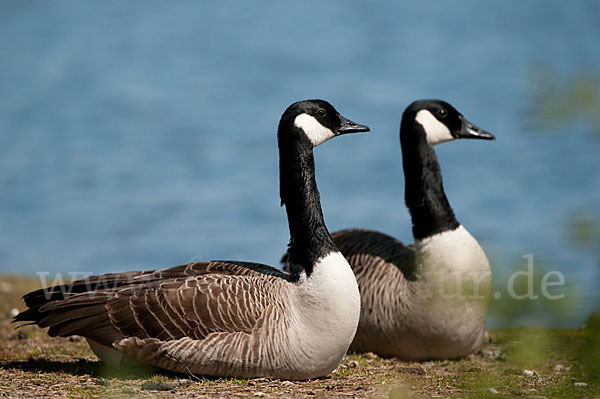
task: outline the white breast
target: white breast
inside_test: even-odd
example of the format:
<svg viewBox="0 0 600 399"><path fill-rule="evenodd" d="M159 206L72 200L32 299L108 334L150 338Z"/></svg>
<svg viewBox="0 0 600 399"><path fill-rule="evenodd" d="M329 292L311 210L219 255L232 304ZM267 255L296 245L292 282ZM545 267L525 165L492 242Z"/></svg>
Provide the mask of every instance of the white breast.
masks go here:
<svg viewBox="0 0 600 399"><path fill-rule="evenodd" d="M315 266L312 274L308 278L303 273L297 286L296 304L294 313L298 321L299 330L289 332L297 335L299 341L309 343L300 356L305 357L315 368L330 369L335 368L342 358L353 339L357 328L360 315L360 297L357 283L349 264L340 252L333 252L320 259Z"/></svg>
<svg viewBox="0 0 600 399"><path fill-rule="evenodd" d="M484 322L491 291L491 273L488 259L478 243L463 226L459 226L456 230L441 233L415 242L415 257L419 283L415 286L417 291L412 298L412 305L419 320L415 320L423 329L432 328L431 335L451 337L457 353L468 348L475 349L481 342L485 326Z"/></svg>
<svg viewBox="0 0 600 399"><path fill-rule="evenodd" d="M453 231L446 231L427 238L416 241L414 246L417 264L420 272L427 276L432 276L436 275L440 277L447 274L453 274L466 275L475 278L482 274L486 279L489 275L489 263L485 254L479 244L467 230L461 225Z"/></svg>

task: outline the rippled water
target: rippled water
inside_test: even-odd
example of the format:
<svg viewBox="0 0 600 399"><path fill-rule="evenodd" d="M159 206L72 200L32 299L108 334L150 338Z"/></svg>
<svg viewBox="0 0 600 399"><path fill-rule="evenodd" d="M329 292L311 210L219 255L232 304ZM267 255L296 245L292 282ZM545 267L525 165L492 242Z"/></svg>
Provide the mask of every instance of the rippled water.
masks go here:
<svg viewBox="0 0 600 399"><path fill-rule="evenodd" d="M580 288L577 309L565 317L565 324L576 325L596 306L598 274L594 256L575 247L568 237L568 222L578 209L600 210L600 141L581 123L560 134L551 135L526 129L532 77L538 65L546 65L563 77L582 67L595 71L600 70L600 3L593 1L470 2L465 0L449 2L234 2L55 2L5 1L0 3L0 273L19 273L84 271L93 273L170 266L201 259L240 259L276 264L289 239L284 209L279 208L275 127L282 112L294 100L317 97L329 100L347 117L371 126L372 134L339 138L316 150L318 180L326 221L331 231L352 226L375 228L411 243L410 219L403 203L403 182L398 136L399 119L404 108L414 99L434 97L448 100L476 124L496 134L497 142L458 141L437 147L447 193L459 220L478 238L492 260L497 286L515 265L525 267L524 254L533 253L548 268L563 272L567 282Z"/></svg>

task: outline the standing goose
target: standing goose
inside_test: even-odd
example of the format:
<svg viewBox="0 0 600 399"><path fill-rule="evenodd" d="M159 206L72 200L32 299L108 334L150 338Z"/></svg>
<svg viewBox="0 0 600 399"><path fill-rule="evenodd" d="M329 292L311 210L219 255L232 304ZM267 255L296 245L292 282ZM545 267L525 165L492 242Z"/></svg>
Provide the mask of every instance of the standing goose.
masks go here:
<svg viewBox="0 0 600 399"><path fill-rule="evenodd" d="M246 262L214 261L188 264L166 269L107 274L35 291L23 296L28 309L16 316L15 321L29 321L41 327L50 327L47 334L54 336L80 335L86 338L92 349L101 359L116 364L128 359L173 371L212 376L267 377L286 379L308 379L326 375L338 365L353 339L359 319L360 301L357 283L350 267L335 245L324 223L315 179L313 148L338 135L356 132L368 132L369 128L344 118L327 101L309 100L292 104L281 117L278 132L281 202L286 205L291 239L289 245L291 268L290 274L268 266Z"/></svg>
<svg viewBox="0 0 600 399"><path fill-rule="evenodd" d="M360 352L370 351L386 356L392 356L407 360L418 360L462 357L477 350L484 340L486 314L491 281L490 266L485 254L479 244L457 220L444 192L439 164L432 145L461 138L494 139L493 135L480 129L468 121L448 103L436 100L421 100L411 104L403 114L400 133L405 179L405 201L412 217L414 245L406 246L396 239L380 232L362 229L350 229L337 232L332 235L338 247L352 266L359 285L362 305L359 326L350 350Z"/></svg>

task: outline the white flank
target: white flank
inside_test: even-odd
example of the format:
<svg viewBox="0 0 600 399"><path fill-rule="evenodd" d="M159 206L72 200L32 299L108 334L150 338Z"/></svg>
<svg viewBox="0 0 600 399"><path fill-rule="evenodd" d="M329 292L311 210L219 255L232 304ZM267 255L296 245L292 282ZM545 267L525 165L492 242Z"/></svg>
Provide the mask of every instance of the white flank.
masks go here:
<svg viewBox="0 0 600 399"><path fill-rule="evenodd" d="M440 122L430 111L426 110L420 110L417 114L415 120L422 126L425 131L428 143L431 145L435 145L441 143L453 140L454 138L451 133L447 126Z"/></svg>
<svg viewBox="0 0 600 399"><path fill-rule="evenodd" d="M419 277L419 283L411 300L411 314L417 315L412 322L418 324L415 330L424 336L445 337L438 348L426 348L428 353L435 353L443 357L455 357L470 353L477 349L483 342L485 327L485 317L491 292L491 273L488 259L478 243L462 225L455 230L443 232L415 242L415 259ZM411 356L417 356L419 352L417 351Z"/></svg>
<svg viewBox="0 0 600 399"><path fill-rule="evenodd" d="M313 116L304 113L296 116L294 123L296 127L302 129L312 143L314 148L319 145L334 137L335 136L334 132L324 126L316 120Z"/></svg>

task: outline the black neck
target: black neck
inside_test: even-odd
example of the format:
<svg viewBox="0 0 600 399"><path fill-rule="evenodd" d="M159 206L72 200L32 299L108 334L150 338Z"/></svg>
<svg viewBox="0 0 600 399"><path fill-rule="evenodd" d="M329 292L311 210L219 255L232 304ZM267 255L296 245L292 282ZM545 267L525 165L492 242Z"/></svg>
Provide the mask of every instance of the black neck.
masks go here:
<svg viewBox="0 0 600 399"><path fill-rule="evenodd" d="M411 214L413 227L413 235L415 239L422 239L445 231L457 229L459 224L444 192L440 168L436 155L432 147L427 141L423 127L415 121L413 117L404 116L400 133L403 158L403 164L405 179L405 200Z"/></svg>
<svg viewBox="0 0 600 399"><path fill-rule="evenodd" d="M325 225L320 204L320 198L316 183L313 152L311 144L306 140L293 140L282 142L284 140L281 136L279 140L280 164L280 193L282 205L285 203L289 226L290 235L288 264L293 277L297 278L303 270L308 277L312 273L313 267L318 259L332 252L338 250Z"/></svg>

